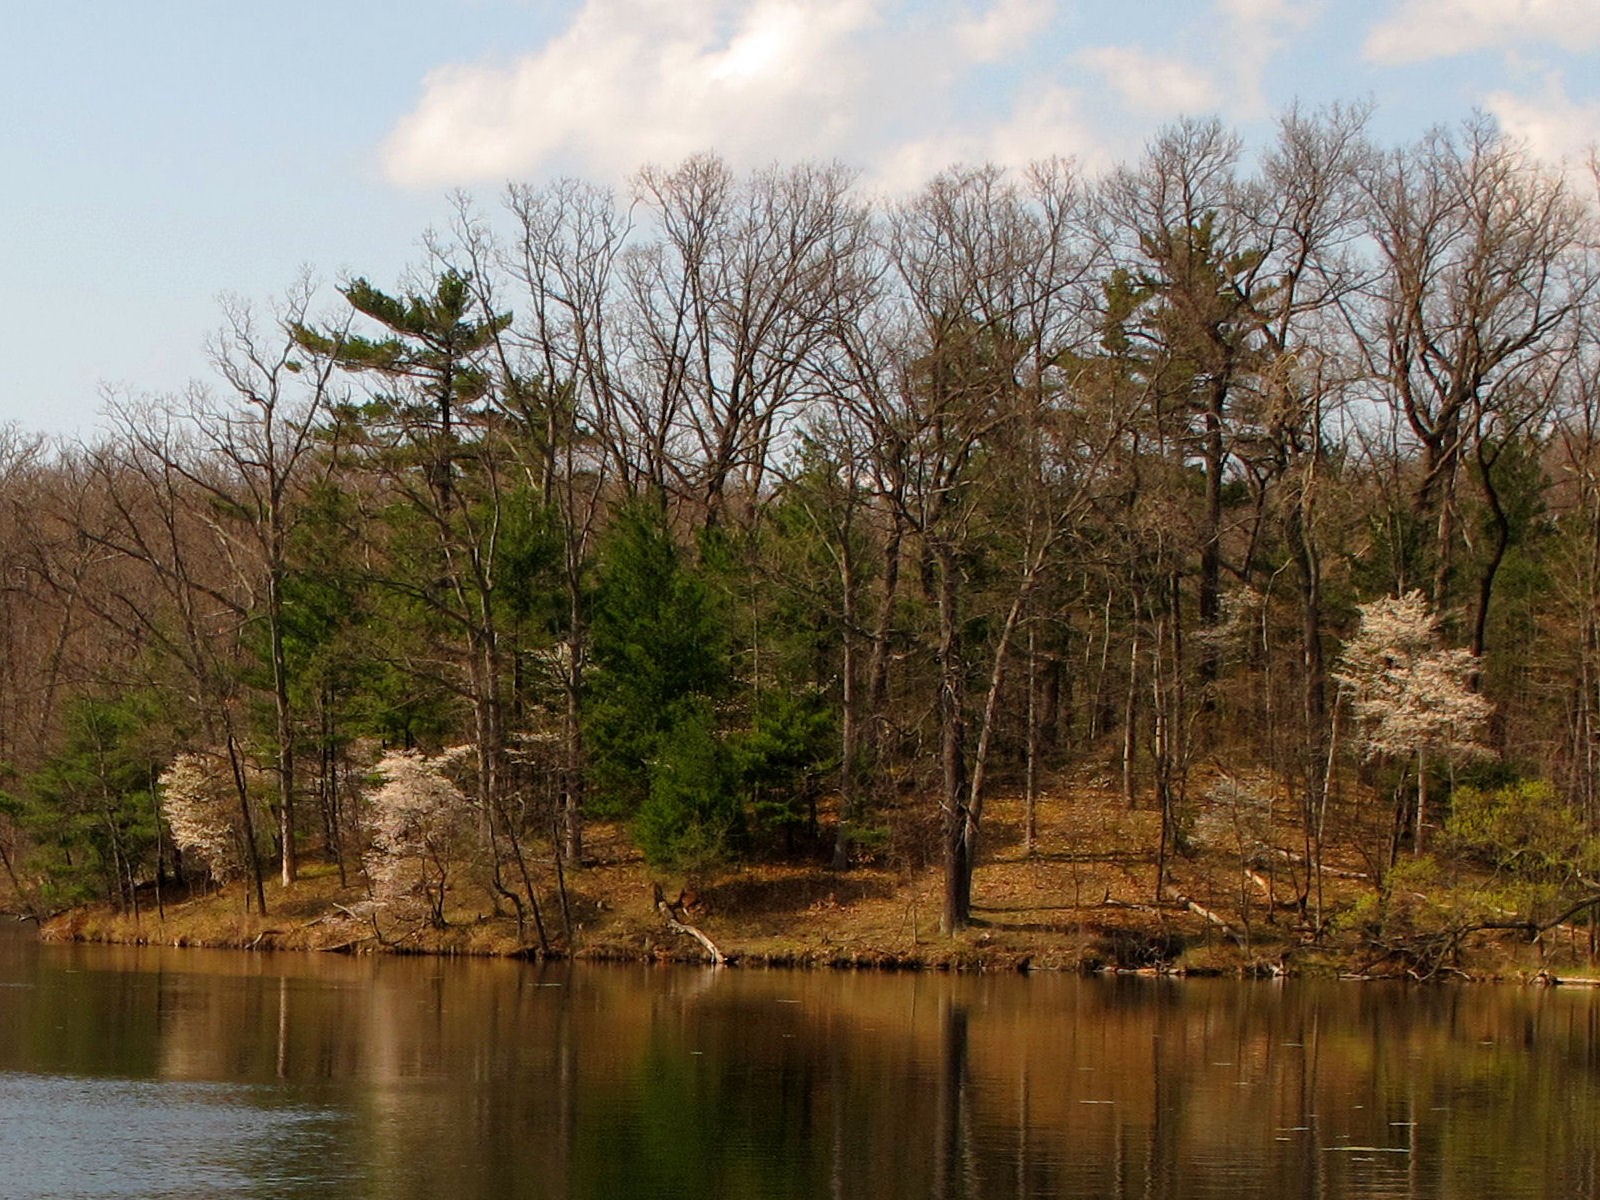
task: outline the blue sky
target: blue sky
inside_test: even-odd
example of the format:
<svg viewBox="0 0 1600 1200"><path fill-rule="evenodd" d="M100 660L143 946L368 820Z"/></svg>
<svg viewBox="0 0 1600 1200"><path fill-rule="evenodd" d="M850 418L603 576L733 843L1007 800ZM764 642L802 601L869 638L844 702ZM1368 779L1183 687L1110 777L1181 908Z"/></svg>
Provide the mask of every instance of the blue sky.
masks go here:
<svg viewBox="0 0 1600 1200"><path fill-rule="evenodd" d="M1578 160L1600 136L1600 0L1191 0L1187 3L1027 0L282 0L270 5L201 0L57 0L42 6L4 0L10 11L0 34L0 370L0 420L51 433L91 432L107 389L132 396L173 393L208 375L203 346L226 292L265 305L308 267L330 285L353 273L388 285L417 259L424 230L447 221L452 189L494 195L507 180L537 182L565 174L621 185L637 166L713 148L739 167L804 158L839 158L861 169L865 187L896 193L956 160L1019 163L1049 154L1069 154L1093 171L1136 156L1152 131L1181 114L1217 114L1257 142L1287 104L1372 100L1376 136L1397 143L1482 108L1548 160Z"/></svg>

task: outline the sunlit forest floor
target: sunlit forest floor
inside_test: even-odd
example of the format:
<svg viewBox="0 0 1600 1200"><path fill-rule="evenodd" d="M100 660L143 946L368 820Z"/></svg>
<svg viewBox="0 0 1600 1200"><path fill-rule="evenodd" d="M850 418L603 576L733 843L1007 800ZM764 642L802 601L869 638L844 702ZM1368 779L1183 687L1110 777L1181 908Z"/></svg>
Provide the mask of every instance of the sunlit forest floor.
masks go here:
<svg viewBox="0 0 1600 1200"><path fill-rule="evenodd" d="M1026 847L1024 802L1018 794L1000 789L986 806L970 928L951 938L939 933L942 890L935 805L911 795L878 814L869 845L846 872L828 868L833 813L823 804L815 832L804 830L759 861L690 880L653 875L622 827L595 823L587 832L584 863L558 878L549 855L529 864L538 887L544 946L552 953L599 959L704 961L708 951L669 919L698 928L732 963L1005 970L1115 970L1202 973L1393 975L1577 980L1595 973L1586 926L1562 925L1535 939L1523 931L1470 930L1487 894L1462 864L1428 862L1421 871L1402 850L1402 872L1390 878L1383 930L1376 929L1374 871L1387 856L1387 811L1363 798L1348 799L1326 824L1345 836L1325 847L1321 889L1309 881L1297 806L1266 780L1217 775L1191 794L1176 853L1168 855L1165 885L1157 895L1160 813L1145 805L1130 807L1109 777L1088 775L1056 781L1038 797L1036 844ZM240 882L201 896L143 894L138 914L99 907L76 909L45 922L53 938L254 948L493 955L538 954L542 943L531 912L522 923L464 863L448 891L444 925L371 906L358 864L348 863L343 884L336 864L312 857L290 888L268 879L263 915ZM656 885L676 907L665 913L656 907Z"/></svg>

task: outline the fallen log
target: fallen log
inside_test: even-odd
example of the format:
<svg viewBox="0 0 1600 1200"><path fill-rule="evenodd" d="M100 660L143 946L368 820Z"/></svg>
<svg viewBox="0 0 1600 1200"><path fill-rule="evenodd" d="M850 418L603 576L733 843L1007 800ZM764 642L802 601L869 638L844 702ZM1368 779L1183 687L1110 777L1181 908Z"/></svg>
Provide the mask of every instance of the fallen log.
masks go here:
<svg viewBox="0 0 1600 1200"><path fill-rule="evenodd" d="M1220 929L1241 947L1247 945L1247 939L1224 918L1193 900L1169 888L1165 892L1163 898L1165 905L1199 916ZM1112 899L1108 896L1102 902L1101 907L1117 908L1162 915L1169 910L1153 905Z"/></svg>
<svg viewBox="0 0 1600 1200"><path fill-rule="evenodd" d="M1174 891L1168 890L1167 895L1170 900L1222 930L1227 936L1241 946L1246 945L1247 940L1243 934L1237 930L1223 917L1188 897Z"/></svg>
<svg viewBox="0 0 1600 1200"><path fill-rule="evenodd" d="M1585 977L1558 976L1545 971L1541 971L1528 979L1529 984L1540 986L1594 987L1600 987L1600 978Z"/></svg>
<svg viewBox="0 0 1600 1200"><path fill-rule="evenodd" d="M1366 873L1338 868L1323 864L1320 868L1322 874L1336 878L1367 881L1372 877ZM1280 847L1276 847L1272 850L1278 857L1301 866L1306 866L1306 857L1302 854L1296 853Z"/></svg>
<svg viewBox="0 0 1600 1200"><path fill-rule="evenodd" d="M672 904L667 900L659 884L653 884L654 905L669 928L675 932L691 937L702 945L710 956L713 964L720 967L726 965L726 957L710 938L696 926L680 919Z"/></svg>

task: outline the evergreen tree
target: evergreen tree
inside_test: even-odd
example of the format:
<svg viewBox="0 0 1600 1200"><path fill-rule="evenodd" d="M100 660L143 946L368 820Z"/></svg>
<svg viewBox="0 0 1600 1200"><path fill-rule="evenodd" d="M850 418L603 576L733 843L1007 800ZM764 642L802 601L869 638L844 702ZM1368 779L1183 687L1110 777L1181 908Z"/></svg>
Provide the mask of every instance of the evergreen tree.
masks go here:
<svg viewBox="0 0 1600 1200"><path fill-rule="evenodd" d="M700 866L728 852L738 822L731 761L717 725L717 703L729 694L731 675L724 616L701 575L684 561L659 507L642 503L623 509L599 545L599 574L590 642L592 661L586 715L597 811L632 815L650 861L665 866L687 856Z"/></svg>
<svg viewBox="0 0 1600 1200"><path fill-rule="evenodd" d="M97 895L120 907L138 911L138 887L152 875L159 831L155 794L158 752L156 710L149 694L134 693L119 699L83 696L68 706L64 744L28 781L24 820L45 867L46 904L76 903Z"/></svg>

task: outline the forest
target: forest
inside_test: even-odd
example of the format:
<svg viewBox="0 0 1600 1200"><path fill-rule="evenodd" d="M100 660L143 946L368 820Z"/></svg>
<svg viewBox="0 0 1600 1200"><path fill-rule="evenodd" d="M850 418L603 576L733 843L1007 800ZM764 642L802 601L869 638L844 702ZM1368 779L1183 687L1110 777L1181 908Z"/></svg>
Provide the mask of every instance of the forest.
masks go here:
<svg viewBox="0 0 1600 1200"><path fill-rule="evenodd" d="M208 378L179 395L111 397L100 434L71 442L0 430L0 860L18 901L40 912L94 900L132 908L153 881L228 884L261 908L315 856L384 905L443 924L451 889L477 888L540 932L557 883L582 871L592 822L620 823L654 872L691 881L738 864L804 856L842 873L869 855L939 865L945 931L968 925L987 802L1000 787L1024 800L1031 849L1047 781L1089 772L1156 821L1155 881L1201 837L1206 790L1219 775L1260 780L1258 802L1293 814L1302 911L1315 931L1323 847L1357 811L1385 830L1376 875L1436 848L1537 890L1542 921L1600 890L1600 216L1594 171L1556 172L1476 115L1402 146L1379 145L1360 106L1284 113L1269 144L1253 147L1216 119L1171 124L1123 167L1091 178L1066 161L949 168L909 197L874 197L840 164L812 163L739 173L711 154L640 170L623 192L572 179L506 188L498 204L453 200L402 281L298 282L275 301L224 300Z"/></svg>

